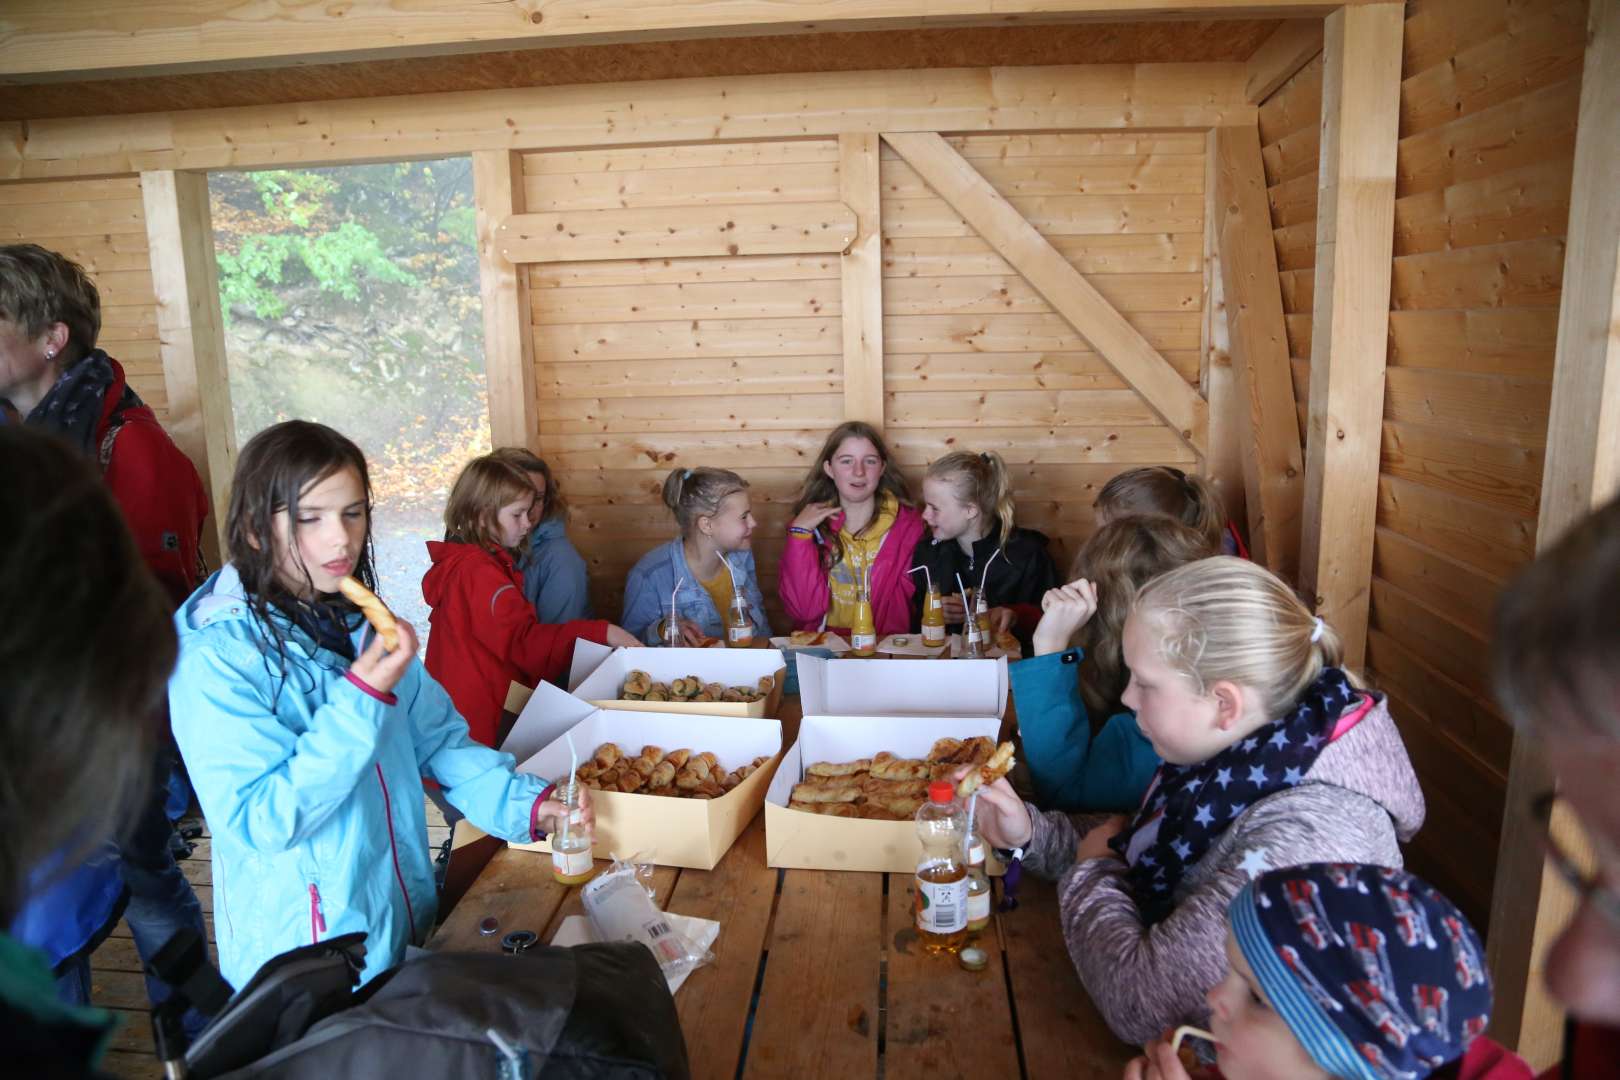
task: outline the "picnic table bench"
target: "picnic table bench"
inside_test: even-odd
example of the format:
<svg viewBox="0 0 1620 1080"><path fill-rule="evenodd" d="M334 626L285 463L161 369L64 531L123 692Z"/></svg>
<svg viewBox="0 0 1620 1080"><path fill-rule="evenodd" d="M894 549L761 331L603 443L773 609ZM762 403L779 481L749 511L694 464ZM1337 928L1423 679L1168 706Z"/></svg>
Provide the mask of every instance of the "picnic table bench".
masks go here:
<svg viewBox="0 0 1620 1080"><path fill-rule="evenodd" d="M930 956L920 947L912 922L912 874L770 868L766 863L765 822L761 812L712 871L657 866L650 881L660 908L721 923L713 964L695 971L675 996L694 1077L883 1077L943 1080L947 1077L1117 1078L1134 1050L1112 1037L1076 976L1061 936L1054 885L1025 875L1016 911L997 914L976 943L990 958L984 971L968 972L951 956ZM499 951L501 936L513 930L533 930L547 943L567 916L584 914L579 889L555 883L548 855L504 848L495 852L429 942L430 950ZM798 701L783 702L784 746L797 735ZM501 927L495 936L480 935L478 923L493 915Z"/></svg>

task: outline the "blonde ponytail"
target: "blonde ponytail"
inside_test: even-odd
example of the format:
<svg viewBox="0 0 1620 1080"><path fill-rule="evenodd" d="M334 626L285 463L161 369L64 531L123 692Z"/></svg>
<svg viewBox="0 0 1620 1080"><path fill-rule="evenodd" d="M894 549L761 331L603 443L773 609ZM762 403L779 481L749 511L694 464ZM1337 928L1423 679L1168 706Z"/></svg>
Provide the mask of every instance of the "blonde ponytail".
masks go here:
<svg viewBox="0 0 1620 1080"><path fill-rule="evenodd" d="M1188 564L1150 581L1138 592L1133 613L1148 621L1161 641L1161 654L1168 665L1189 677L1201 694L1218 681L1230 681L1257 691L1266 718L1284 714L1324 669L1341 665L1343 657L1342 643L1333 628L1315 617L1284 582L1258 565L1239 558L1220 556Z"/></svg>
<svg viewBox="0 0 1620 1080"><path fill-rule="evenodd" d="M997 522L1000 530L998 545L1004 548L1015 526L1015 502L1012 494L1010 477L1004 460L994 451L978 453L957 451L931 462L925 477L948 483L961 503L976 506L984 520Z"/></svg>

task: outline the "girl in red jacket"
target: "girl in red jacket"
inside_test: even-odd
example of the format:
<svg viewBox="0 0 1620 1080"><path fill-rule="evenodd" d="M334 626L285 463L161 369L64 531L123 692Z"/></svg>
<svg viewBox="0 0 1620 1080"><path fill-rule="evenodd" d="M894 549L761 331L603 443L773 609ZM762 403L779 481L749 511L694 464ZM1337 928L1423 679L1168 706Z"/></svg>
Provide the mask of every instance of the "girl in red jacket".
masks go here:
<svg viewBox="0 0 1620 1080"><path fill-rule="evenodd" d="M473 740L495 746L500 713L511 681L533 686L542 680L558 682L565 676L578 638L621 647L640 643L621 628L600 620L579 620L557 625L541 624L524 595L515 553L527 539L534 488L521 469L490 454L470 461L455 481L445 512L445 541L427 543L433 565L423 579L423 594L431 610L426 669L448 691L458 711L466 718Z"/></svg>

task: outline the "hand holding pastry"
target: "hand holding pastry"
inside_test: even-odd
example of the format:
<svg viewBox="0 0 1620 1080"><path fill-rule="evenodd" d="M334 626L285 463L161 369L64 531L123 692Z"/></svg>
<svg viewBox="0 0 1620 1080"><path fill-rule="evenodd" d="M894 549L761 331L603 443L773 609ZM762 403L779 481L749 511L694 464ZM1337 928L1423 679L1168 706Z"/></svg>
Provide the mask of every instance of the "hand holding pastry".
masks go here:
<svg viewBox="0 0 1620 1080"><path fill-rule="evenodd" d="M1032 835L1032 820L1023 801L1003 776L995 782L978 788L977 821L985 836L994 847L1004 849L1022 848L1027 845ZM969 766L957 771L955 777L959 782L978 767Z"/></svg>
<svg viewBox="0 0 1620 1080"><path fill-rule="evenodd" d="M393 628L396 638L397 646L390 650L381 634L372 637L362 652L351 665L349 671L367 686L381 694L390 694L405 674L416 655L417 639L412 626L404 620L397 620Z"/></svg>

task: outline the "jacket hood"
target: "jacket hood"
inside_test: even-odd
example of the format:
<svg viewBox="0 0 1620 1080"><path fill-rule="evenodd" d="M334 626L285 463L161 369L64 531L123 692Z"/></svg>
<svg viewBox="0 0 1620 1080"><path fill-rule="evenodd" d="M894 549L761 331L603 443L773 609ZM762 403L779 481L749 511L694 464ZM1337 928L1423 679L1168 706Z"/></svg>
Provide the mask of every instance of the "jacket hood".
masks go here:
<svg viewBox="0 0 1620 1080"><path fill-rule="evenodd" d="M1322 751L1306 775L1305 782L1329 784L1355 792L1377 803L1389 813L1400 841L1409 842L1421 826L1425 816L1425 805L1420 785L1401 737L1388 708L1387 699L1380 696L1359 722ZM1362 698L1352 705L1352 710L1365 702Z"/></svg>
<svg viewBox="0 0 1620 1080"><path fill-rule="evenodd" d="M439 608L448 598L452 584L469 565L494 559L515 574L515 565L510 554L503 550L489 550L472 543L428 541L426 546L432 565L424 577L422 584L424 598L430 607Z"/></svg>
<svg viewBox="0 0 1620 1080"><path fill-rule="evenodd" d="M228 563L209 577L184 604L177 615L176 622L181 637L200 631L216 622L245 621L251 618L252 614L240 575L232 563Z"/></svg>

